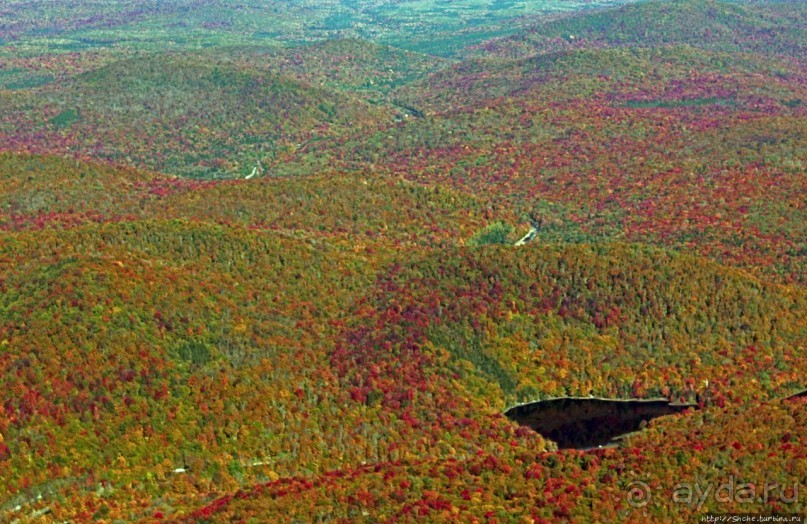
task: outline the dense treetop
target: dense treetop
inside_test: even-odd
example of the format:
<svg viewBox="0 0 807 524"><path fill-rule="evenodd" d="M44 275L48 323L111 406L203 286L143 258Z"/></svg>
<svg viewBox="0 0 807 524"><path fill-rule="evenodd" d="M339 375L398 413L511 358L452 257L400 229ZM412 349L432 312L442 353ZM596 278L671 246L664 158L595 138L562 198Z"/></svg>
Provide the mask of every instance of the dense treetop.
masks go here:
<svg viewBox="0 0 807 524"><path fill-rule="evenodd" d="M377 522L631 522L692 520L704 512L789 512L803 510L792 491L807 478L804 396L782 400L803 389L807 357L805 169L807 97L804 2L647 1L634 3L434 2L276 2L10 2L0 8L0 455L0 521ZM569 395L626 398L665 397L697 408L656 420L612 449L557 451L554 443L501 414L514 404ZM764 500L690 503L672 497L677 482L717 485L729 482L782 488ZM647 506L630 503L637 481L653 492ZM532 242L513 245L534 226Z"/></svg>

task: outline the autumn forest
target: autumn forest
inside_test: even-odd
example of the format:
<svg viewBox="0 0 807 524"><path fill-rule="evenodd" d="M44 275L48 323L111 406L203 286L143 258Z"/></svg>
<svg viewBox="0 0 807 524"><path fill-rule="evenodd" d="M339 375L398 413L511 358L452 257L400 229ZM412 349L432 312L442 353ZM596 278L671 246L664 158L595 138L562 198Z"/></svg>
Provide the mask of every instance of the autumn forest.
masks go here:
<svg viewBox="0 0 807 524"><path fill-rule="evenodd" d="M53 3L10 0L0 5L0 522L296 522L422 522L525 523L696 522L705 514L804 515L807 492L807 383L807 2L792 0L398 1L68 0ZM585 401L669 402L669 414L648 416L604 445L564 445L621 422ZM505 416L542 401L567 406L549 415L560 436Z"/></svg>

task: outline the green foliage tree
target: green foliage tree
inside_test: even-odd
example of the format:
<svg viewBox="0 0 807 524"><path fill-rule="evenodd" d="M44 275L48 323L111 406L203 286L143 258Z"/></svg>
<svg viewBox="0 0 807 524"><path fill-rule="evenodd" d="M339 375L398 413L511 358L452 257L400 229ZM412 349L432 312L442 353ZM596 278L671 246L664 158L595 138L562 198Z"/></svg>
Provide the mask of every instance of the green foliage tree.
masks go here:
<svg viewBox="0 0 807 524"><path fill-rule="evenodd" d="M503 222L496 222L485 227L473 235L465 244L469 246L480 246L498 244L508 244L508 237L513 228L510 225Z"/></svg>

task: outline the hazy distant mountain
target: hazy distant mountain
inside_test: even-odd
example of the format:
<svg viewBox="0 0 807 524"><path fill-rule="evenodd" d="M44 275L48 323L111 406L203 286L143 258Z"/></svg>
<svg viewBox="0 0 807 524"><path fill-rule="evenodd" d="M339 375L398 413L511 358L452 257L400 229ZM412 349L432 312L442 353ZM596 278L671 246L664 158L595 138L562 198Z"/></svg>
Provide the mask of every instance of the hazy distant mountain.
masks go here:
<svg viewBox="0 0 807 524"><path fill-rule="evenodd" d="M780 2L741 3L716 0L672 0L668 1L646 1L592 13L573 13L555 20L538 23L529 29L512 36L494 40L473 48L472 54L488 57L492 55L511 57L573 49L607 46L650 46L684 44L716 50L756 52L768 54L785 54L802 59L807 53L807 3L796 0L784 0Z"/></svg>

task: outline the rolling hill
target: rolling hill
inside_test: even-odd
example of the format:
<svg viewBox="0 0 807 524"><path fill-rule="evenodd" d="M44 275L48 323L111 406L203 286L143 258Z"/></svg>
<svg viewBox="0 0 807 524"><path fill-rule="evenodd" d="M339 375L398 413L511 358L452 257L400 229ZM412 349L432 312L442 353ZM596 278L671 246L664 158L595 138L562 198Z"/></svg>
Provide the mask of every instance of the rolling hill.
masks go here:
<svg viewBox="0 0 807 524"><path fill-rule="evenodd" d="M636 437L626 452L603 450L585 453L570 451L549 453L528 449L502 447L494 451L463 459L412 463L394 461L333 472L313 478L293 478L264 483L219 499L195 512L185 522L201 521L216 522L280 517L303 520L369 521L382 519L408 522L503 521L510 519L539 522L572 521L639 522L648 520L689 520L699 512L745 511L751 508L766 513L786 513L793 508L779 498L792 501L798 488L792 465L804 460L797 435L804 422L804 402L784 403L774 402L752 407L716 410L671 419ZM728 477L755 495L761 492L723 470L730 464L741 462L747 475L787 479L784 485L771 480L770 505L763 507L747 503L748 497L720 503L707 496L701 506L694 495L696 482L683 483L674 491L668 471L674 471L686 478L699 478L698 486L722 486L729 491ZM748 420L756 421L772 429L749 440ZM752 469L749 464L765 464L764 469ZM720 464L716 478L713 464Z"/></svg>
<svg viewBox="0 0 807 524"><path fill-rule="evenodd" d="M425 116L339 140L337 146L313 147L284 168L291 172L337 164L349 169L391 173L424 183L440 183L478 195L490 195L492 203L523 215L552 201L568 211L557 219L575 221L586 233L602 238L622 237L691 251L785 280L800 280L804 273L798 245L804 235L800 195L805 187L803 174L805 71L784 60L703 50L685 46L653 49L599 49L565 52L511 61L489 60L458 64L393 91L389 97L420 109Z"/></svg>
<svg viewBox="0 0 807 524"><path fill-rule="evenodd" d="M807 23L807 11L803 2L795 1L769 2L728 2L720 0L675 0L667 2L645 1L630 4L614 9L604 9L597 13L573 13L555 20L541 22L526 31L510 36L492 40L471 48L471 55L513 57L580 48L626 46L653 47L663 45L684 44L712 50L788 55L801 60L805 55L807 36L804 28Z"/></svg>
<svg viewBox="0 0 807 524"><path fill-rule="evenodd" d="M201 505L199 497L253 479L316 475L362 462L402 464L416 477L461 457L461 465L509 443L500 468L508 469L511 453L540 451L543 442L522 432L498 413L516 399L585 392L622 395L665 394L704 401L704 408L721 414L726 406L753 406L758 399L783 396L797 387L804 356L804 295L797 289L762 283L740 272L687 257L617 245L548 245L515 250L511 247L416 247L391 250L384 241L366 243L383 254L373 257L311 238L165 217L6 234L3 252L3 388L16 393L4 403L4 467L9 473L5 500L26 501L42 495L55 517L82 520L110 514L130 519Z"/></svg>
<svg viewBox="0 0 807 524"><path fill-rule="evenodd" d="M1 128L5 149L78 155L83 158L103 159L191 177L246 176L261 162L268 168L304 144L392 118L392 111L378 106L372 106L352 96L203 55L161 54L117 62L82 74L63 83L51 84L35 90L14 91L6 96L7 107Z"/></svg>
<svg viewBox="0 0 807 524"><path fill-rule="evenodd" d="M711 511L786 515L804 511L797 492L807 473L804 443L807 298L805 291L807 70L804 66L804 7L798 2L647 1L601 10L618 2L340 2L229 2L64 2L57 6L12 0L0 12L0 206L0 501L0 522L685 522ZM568 449L504 415L514 405L568 397L584 407L588 399L667 399L681 412L645 423L607 448ZM735 496L701 498L730 484Z"/></svg>

